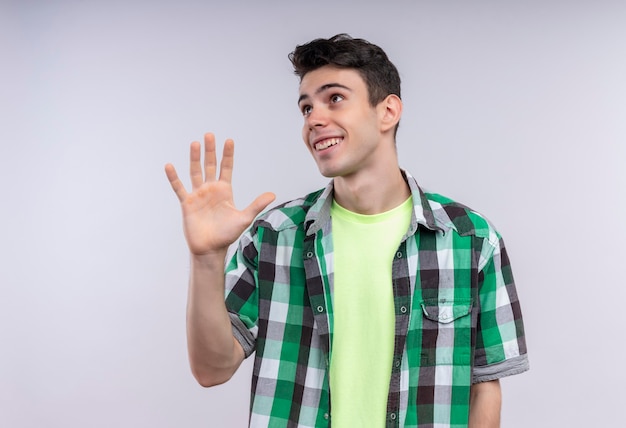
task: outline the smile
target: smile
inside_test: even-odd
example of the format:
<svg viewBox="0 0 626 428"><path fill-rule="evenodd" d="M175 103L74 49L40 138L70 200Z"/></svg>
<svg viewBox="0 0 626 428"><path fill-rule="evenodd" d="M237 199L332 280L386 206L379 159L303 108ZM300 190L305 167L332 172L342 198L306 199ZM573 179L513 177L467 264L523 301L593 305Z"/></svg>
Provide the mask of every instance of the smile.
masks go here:
<svg viewBox="0 0 626 428"><path fill-rule="evenodd" d="M342 138L329 138L316 143L315 144L315 150L317 151L321 151L326 149L339 143L344 139Z"/></svg>

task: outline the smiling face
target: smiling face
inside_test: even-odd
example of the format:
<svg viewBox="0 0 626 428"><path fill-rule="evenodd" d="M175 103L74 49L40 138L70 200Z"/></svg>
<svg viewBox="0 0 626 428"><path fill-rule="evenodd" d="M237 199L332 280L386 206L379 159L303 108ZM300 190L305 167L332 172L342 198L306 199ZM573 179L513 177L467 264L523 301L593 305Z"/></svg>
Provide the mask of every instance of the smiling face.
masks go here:
<svg viewBox="0 0 626 428"><path fill-rule="evenodd" d="M298 104L304 118L304 122L302 134L304 141L316 162L321 174L327 177L346 177L368 171L374 171L388 158L391 152L395 159L395 148L393 142L393 130L385 120L386 110L385 100L373 107L369 102L367 87L362 77L356 70L325 66L308 73L303 77L300 86L300 95Z"/></svg>

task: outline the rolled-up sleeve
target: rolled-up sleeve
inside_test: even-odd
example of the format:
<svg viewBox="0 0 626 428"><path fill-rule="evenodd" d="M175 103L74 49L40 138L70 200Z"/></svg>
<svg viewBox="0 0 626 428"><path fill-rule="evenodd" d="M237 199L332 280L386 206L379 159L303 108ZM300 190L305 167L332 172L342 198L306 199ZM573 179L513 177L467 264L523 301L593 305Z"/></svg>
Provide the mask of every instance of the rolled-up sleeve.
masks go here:
<svg viewBox="0 0 626 428"><path fill-rule="evenodd" d="M526 371L529 367L523 322L521 309L514 281L510 263L503 240L498 235L496 238L486 239L481 258L482 266L479 266L479 295L480 309L478 321L475 357L472 380L474 383L492 380Z"/></svg>

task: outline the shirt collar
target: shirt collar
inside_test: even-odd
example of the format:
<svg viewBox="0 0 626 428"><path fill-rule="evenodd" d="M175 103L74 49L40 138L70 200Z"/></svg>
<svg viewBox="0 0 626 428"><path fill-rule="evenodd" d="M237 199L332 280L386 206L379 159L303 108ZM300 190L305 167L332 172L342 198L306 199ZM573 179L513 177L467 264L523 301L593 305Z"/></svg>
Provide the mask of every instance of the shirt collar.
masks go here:
<svg viewBox="0 0 626 428"><path fill-rule="evenodd" d="M401 169L402 174L409 187L412 196L413 204L413 211L410 226L406 236L416 234L419 224L433 231L440 231L445 233L451 228L447 225L437 220L434 215L431 205L423 190L419 186L415 178L408 172ZM330 213L333 197L334 182L330 181L326 187L308 211L305 221L306 235L314 235L330 221Z"/></svg>

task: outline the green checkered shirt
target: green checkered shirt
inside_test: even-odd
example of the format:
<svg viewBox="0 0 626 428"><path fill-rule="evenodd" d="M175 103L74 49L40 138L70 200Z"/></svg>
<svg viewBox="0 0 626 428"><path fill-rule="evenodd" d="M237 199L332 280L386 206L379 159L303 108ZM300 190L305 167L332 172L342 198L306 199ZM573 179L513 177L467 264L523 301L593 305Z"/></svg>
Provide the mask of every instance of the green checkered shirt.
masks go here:
<svg viewBox="0 0 626 428"><path fill-rule="evenodd" d="M521 312L507 254L501 237L484 216L439 195L424 193L408 173L403 172L412 193L414 207L410 226L398 249L392 265L392 281L395 309L395 337L393 363L387 403L387 427L467 427L470 388L473 384L527 371L528 364ZM260 216L242 237L237 250L227 266L226 283L226 304L230 314L234 335L241 344L247 357L256 351L252 379L250 427L327 427L331 425L330 393L328 376L333 329L333 253L330 212L333 188L331 182L326 188L275 208Z"/></svg>

